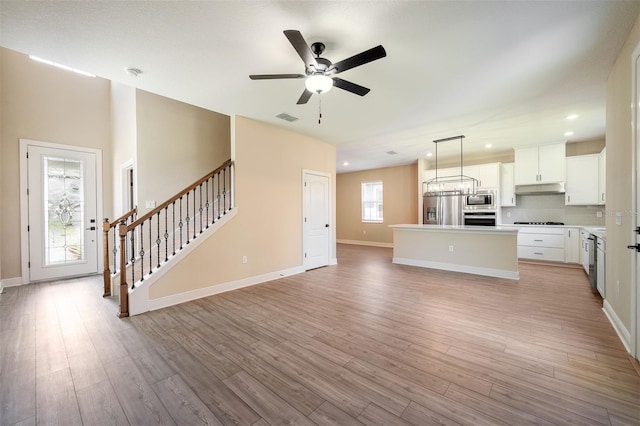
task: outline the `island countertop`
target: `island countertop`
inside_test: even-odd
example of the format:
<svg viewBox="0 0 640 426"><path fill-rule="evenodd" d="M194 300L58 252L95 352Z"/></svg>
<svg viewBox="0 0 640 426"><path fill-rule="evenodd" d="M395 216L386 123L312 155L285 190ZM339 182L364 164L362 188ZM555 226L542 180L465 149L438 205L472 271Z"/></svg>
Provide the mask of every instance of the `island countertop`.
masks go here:
<svg viewBox="0 0 640 426"><path fill-rule="evenodd" d="M395 230L420 231L462 232L463 233L489 233L493 234L498 233L511 234L515 235L518 233L518 229L512 226L476 226L454 225L443 225L421 224L396 224L398 225L389 225L389 227Z"/></svg>

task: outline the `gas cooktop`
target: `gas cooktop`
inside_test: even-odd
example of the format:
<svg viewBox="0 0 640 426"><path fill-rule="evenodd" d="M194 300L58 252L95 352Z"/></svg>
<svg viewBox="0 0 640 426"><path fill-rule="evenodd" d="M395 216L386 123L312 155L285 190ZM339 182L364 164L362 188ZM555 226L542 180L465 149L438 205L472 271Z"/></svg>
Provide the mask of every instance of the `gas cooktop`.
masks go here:
<svg viewBox="0 0 640 426"><path fill-rule="evenodd" d="M545 222L514 222L514 224L519 225L554 225L563 226L564 224L563 222L559 222L547 221Z"/></svg>

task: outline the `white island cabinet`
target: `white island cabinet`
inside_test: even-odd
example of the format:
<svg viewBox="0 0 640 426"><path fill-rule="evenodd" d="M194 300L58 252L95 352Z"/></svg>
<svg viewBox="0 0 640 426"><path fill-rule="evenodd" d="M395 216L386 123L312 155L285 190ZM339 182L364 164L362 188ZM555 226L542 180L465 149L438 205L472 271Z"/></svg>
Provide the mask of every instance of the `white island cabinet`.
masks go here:
<svg viewBox="0 0 640 426"><path fill-rule="evenodd" d="M518 229L513 227L450 226L438 225L407 225L390 225L393 230L393 263L488 276L518 280L519 276L517 253L517 239Z"/></svg>
<svg viewBox="0 0 640 426"><path fill-rule="evenodd" d="M515 161L514 172L515 185L531 185L551 183L559 183L565 181L566 160L566 152L565 143L560 144L544 145L525 148L514 148L514 155Z"/></svg>

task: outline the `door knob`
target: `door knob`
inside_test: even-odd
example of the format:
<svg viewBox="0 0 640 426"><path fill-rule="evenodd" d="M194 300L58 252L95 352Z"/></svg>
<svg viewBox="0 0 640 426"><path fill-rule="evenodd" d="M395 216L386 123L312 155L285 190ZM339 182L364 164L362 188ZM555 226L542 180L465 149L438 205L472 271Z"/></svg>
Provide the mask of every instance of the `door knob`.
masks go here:
<svg viewBox="0 0 640 426"><path fill-rule="evenodd" d="M329 226L329 224L326 224L325 227L328 228Z"/></svg>
<svg viewBox="0 0 640 426"><path fill-rule="evenodd" d="M637 251L635 252L640 252L640 244L634 244L636 245L630 245L626 247L629 249L633 249Z"/></svg>

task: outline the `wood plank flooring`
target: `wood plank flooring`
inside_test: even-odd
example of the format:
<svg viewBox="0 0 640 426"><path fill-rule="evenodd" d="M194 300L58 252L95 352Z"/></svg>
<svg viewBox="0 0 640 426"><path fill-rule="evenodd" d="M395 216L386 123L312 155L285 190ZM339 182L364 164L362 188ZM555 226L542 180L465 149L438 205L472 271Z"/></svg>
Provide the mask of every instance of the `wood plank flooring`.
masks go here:
<svg viewBox="0 0 640 426"><path fill-rule="evenodd" d="M391 249L339 245L337 265L122 320L116 318L116 298L102 299L100 276L9 288L0 297L0 425L34 424L91 425L330 425L636 425L640 424L640 379L614 331L601 310L602 301L590 291L583 270L522 263L519 282L391 264Z"/></svg>

